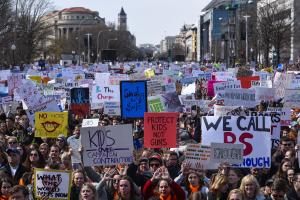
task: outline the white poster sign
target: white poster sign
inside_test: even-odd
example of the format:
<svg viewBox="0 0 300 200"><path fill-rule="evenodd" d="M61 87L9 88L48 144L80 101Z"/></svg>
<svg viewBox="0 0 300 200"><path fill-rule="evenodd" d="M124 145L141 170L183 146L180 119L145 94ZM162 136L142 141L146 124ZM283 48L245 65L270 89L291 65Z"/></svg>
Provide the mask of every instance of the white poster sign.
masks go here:
<svg viewBox="0 0 300 200"><path fill-rule="evenodd" d="M248 167L267 168L271 167L271 117L261 117L229 116L219 117L211 116L202 117L201 127L202 129L202 145L211 145L211 143L222 143L243 144L244 148L243 155L244 160L240 167Z"/></svg>
<svg viewBox="0 0 300 200"><path fill-rule="evenodd" d="M81 128L81 143L84 148L83 153L83 158L84 166L103 166L114 165L122 163L128 164L133 162L134 159L133 154L132 126L133 125L127 123L126 125L122 125L99 127L95 127Z"/></svg>
<svg viewBox="0 0 300 200"><path fill-rule="evenodd" d="M241 164L243 161L243 145L241 144L220 143L219 143L211 143L211 154L210 159L211 157L211 162L222 163L226 162L230 164Z"/></svg>
<svg viewBox="0 0 300 200"><path fill-rule="evenodd" d="M214 105L214 116L227 116L229 112L231 112L233 110L238 108L240 106L226 106Z"/></svg>
<svg viewBox="0 0 300 200"><path fill-rule="evenodd" d="M260 101L270 102L275 101L275 96L276 90L277 89L273 88L258 87L254 88L255 90L255 96L257 103L262 102Z"/></svg>
<svg viewBox="0 0 300 200"><path fill-rule="evenodd" d="M254 89L225 89L224 100L224 104L227 106L239 106L254 107L256 106L255 91Z"/></svg>
<svg viewBox="0 0 300 200"><path fill-rule="evenodd" d="M97 127L99 122L99 118L95 118L97 119L83 119L82 123L82 127Z"/></svg>
<svg viewBox="0 0 300 200"><path fill-rule="evenodd" d="M300 108L300 88L299 90L297 89L285 89L284 92L284 106L286 107L293 108L295 107Z"/></svg>
<svg viewBox="0 0 300 200"><path fill-rule="evenodd" d="M118 85L94 85L92 88L92 102L95 103L113 102L120 102L120 86Z"/></svg>
<svg viewBox="0 0 300 200"><path fill-rule="evenodd" d="M121 114L120 106L120 102L105 102L104 105L104 114L106 114L110 116L120 116Z"/></svg>

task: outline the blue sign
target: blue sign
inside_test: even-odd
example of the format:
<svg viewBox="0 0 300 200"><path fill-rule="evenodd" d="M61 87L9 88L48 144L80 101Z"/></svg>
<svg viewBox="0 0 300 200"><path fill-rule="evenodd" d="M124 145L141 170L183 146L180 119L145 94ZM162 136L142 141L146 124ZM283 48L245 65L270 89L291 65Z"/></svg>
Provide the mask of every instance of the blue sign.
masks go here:
<svg viewBox="0 0 300 200"><path fill-rule="evenodd" d="M144 113L147 112L147 85L146 81L121 81L120 84L121 105L121 114L122 118L142 118L144 117Z"/></svg>
<svg viewBox="0 0 300 200"><path fill-rule="evenodd" d="M72 88L71 91L71 103L74 104L80 104L89 103L89 88Z"/></svg>

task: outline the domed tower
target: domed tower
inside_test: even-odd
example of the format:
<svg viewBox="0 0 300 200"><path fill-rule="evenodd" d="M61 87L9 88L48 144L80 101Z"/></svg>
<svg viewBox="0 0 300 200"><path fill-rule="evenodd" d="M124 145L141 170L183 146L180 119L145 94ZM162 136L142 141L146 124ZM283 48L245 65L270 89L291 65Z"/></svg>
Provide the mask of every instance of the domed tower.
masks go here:
<svg viewBox="0 0 300 200"><path fill-rule="evenodd" d="M127 16L122 6L120 13L118 15L118 30L125 31L127 30Z"/></svg>

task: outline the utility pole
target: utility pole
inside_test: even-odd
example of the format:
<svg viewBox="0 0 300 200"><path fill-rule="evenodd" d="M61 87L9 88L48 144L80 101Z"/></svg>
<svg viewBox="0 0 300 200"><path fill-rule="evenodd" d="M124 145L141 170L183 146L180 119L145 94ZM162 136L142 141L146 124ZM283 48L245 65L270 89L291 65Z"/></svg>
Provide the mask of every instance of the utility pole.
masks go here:
<svg viewBox="0 0 300 200"><path fill-rule="evenodd" d="M90 33L86 33L88 34L84 34L88 36L88 42L87 40L88 44L88 56L87 54L88 58L88 64L90 64L90 36L93 34Z"/></svg>

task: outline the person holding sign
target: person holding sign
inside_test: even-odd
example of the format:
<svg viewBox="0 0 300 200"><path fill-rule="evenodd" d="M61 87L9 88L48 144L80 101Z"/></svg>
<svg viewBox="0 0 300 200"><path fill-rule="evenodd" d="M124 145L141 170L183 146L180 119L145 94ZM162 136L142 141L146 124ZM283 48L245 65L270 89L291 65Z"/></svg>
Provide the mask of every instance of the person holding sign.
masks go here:
<svg viewBox="0 0 300 200"><path fill-rule="evenodd" d="M143 189L144 200L152 199L169 200L185 200L186 198L185 194L182 188L170 178L170 176L166 167L161 167L156 170L151 179L147 181ZM155 192L155 187L157 187L158 192Z"/></svg>

